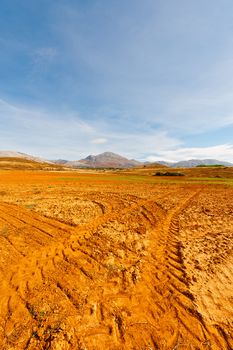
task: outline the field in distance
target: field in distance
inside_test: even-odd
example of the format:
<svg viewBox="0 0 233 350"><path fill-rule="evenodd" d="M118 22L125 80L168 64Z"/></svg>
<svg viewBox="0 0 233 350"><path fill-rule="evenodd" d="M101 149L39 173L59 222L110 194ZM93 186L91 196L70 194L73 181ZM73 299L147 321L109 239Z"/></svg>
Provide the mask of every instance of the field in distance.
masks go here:
<svg viewBox="0 0 233 350"><path fill-rule="evenodd" d="M143 168L130 170L100 171L63 171L58 167L57 171L0 170L0 177L0 348L4 350L69 349L91 350L150 349L178 350L199 349L227 350L233 348L233 274L233 168L202 168L174 170L184 172L186 176L153 176L158 169Z"/></svg>

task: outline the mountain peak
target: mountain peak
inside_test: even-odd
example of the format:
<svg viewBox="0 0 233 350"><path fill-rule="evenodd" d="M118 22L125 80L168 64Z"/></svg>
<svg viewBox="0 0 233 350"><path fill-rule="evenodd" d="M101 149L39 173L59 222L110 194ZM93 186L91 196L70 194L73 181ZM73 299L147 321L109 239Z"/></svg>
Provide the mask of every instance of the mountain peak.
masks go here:
<svg viewBox="0 0 233 350"><path fill-rule="evenodd" d="M112 152L103 152L103 153L96 155L90 155L84 159L83 159L78 162L81 162L84 166L93 167L98 167L105 168L103 167L118 168L127 168L136 166L140 164L141 163L134 160L130 160L120 155L116 154Z"/></svg>

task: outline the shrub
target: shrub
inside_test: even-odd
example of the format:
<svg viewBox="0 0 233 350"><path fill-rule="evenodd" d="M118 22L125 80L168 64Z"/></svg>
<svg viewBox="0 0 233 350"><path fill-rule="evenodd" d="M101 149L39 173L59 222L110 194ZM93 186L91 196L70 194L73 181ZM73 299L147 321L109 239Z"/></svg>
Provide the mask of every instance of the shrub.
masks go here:
<svg viewBox="0 0 233 350"><path fill-rule="evenodd" d="M170 172L172 171L162 172L159 171L157 172L152 176L185 176L185 174L180 172Z"/></svg>

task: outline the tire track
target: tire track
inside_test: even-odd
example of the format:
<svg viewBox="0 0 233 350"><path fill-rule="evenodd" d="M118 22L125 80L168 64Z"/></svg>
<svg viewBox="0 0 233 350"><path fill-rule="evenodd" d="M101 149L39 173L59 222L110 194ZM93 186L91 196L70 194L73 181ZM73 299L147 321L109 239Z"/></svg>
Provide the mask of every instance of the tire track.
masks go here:
<svg viewBox="0 0 233 350"><path fill-rule="evenodd" d="M64 235L65 231L69 233L71 226L60 222L59 221L50 219L35 212L31 213L28 209L12 204L1 202L0 205L0 213L7 215L7 214L22 221L24 223L31 223L31 226L40 230L42 224L46 228L45 231L47 234L53 232L62 232Z"/></svg>
<svg viewBox="0 0 233 350"><path fill-rule="evenodd" d="M198 349L229 350L232 343L221 325L214 327L206 323L196 306L194 297L190 290L190 283L185 269L182 244L179 235L179 216L199 194L199 190L192 191L182 189L176 194L178 203L170 210L166 211L156 202L157 198L141 199L136 203L115 212L107 213L85 225L80 225L74 228L68 226L64 231L58 228L51 239L44 235L44 240L50 240L48 245L39 248L35 251L27 253L13 268L10 274L5 276L12 294L7 302L7 312L14 318L15 299L19 300L34 326L33 331L27 338L23 349L52 348L56 346L61 348L97 350L108 349L158 349L164 350L183 349L188 350ZM6 205L0 213L1 218L17 226L20 222L19 215L23 216L23 225L35 232L39 223L39 216L30 215L21 209L14 220L14 210L17 211L17 207L11 209L11 214L6 213ZM71 335L65 337L71 324L74 328ZM42 224L45 231L51 233L49 225ZM19 343L24 334L16 336ZM58 320L62 326L55 326Z"/></svg>
<svg viewBox="0 0 233 350"><path fill-rule="evenodd" d="M78 307L78 302L76 302L75 293L68 291L59 280L61 275L65 276L68 272L67 280L73 278L70 273L74 270L69 267L74 266L76 278L76 283L84 278L86 282L92 284L97 282L97 290L101 291L104 284L108 278L108 272L106 275L106 267L97 256L93 259L91 256L93 246L96 245L95 233L103 223L110 222L117 218L119 214L105 217L105 220L102 220L93 226L91 223L90 227L93 233L92 238L92 242L85 239L79 248L79 244L75 243L75 248L73 247L74 243L72 242L73 236L69 239L65 238L61 242L51 243L48 247L44 247L36 252L27 255L19 264L15 266L14 272L10 278L10 283L15 293L22 301L30 314L34 313L34 309L33 302L27 302L28 298L32 298L36 291L41 289L43 285L46 286L49 278L49 283L53 288L57 288L65 294L65 299L69 299L72 305ZM132 223L135 215L139 215L138 213L141 206L141 202L132 208L124 209L122 214L132 216ZM113 321L117 325L116 338L118 334L123 340L123 328L120 317L116 316ZM88 271L87 267L89 263L95 277L95 282L92 276ZM4 214L8 221L13 220L11 216ZM34 317L32 317L38 328L40 327L40 321L36 322ZM124 280L124 273L120 273L120 279ZM99 248L104 250L104 246L100 244ZM79 237L82 237L82 232L79 232ZM89 231L88 224L85 230ZM59 303L63 304L62 297ZM107 326L104 326L104 329L110 329ZM81 248L85 253L78 250ZM77 278L78 274L83 277ZM142 202L146 205L146 200ZM92 297L89 301L91 304ZM82 244L88 242L87 245ZM88 244L90 248L87 250ZM90 253L86 252L90 249ZM64 301L64 305L68 303Z"/></svg>
<svg viewBox="0 0 233 350"><path fill-rule="evenodd" d="M184 333L189 339L189 347L186 340L186 344L187 348L192 348L193 344L200 348L205 348L205 344L210 344L211 348L219 348L219 344L221 343L221 349L228 349L229 345L224 337L217 338L215 334L213 337L214 329L206 325L201 314L198 311L194 303L194 295L190 292L189 283L185 269L182 252L182 244L179 238L179 215L184 211L187 206L190 206L192 201L199 195L200 191L197 191L176 208L174 212L170 214L165 225L165 231L167 231L167 247L165 250L165 257L167 254L168 262L168 269L167 273L170 278L169 283L173 290L173 301L176 306L176 315L179 322L179 342L185 342Z"/></svg>
<svg viewBox="0 0 233 350"><path fill-rule="evenodd" d="M158 349L175 349L173 348L191 349L195 348L202 349L206 349L206 344L211 344L207 348L216 349L229 349L229 343L220 333L216 334L214 327L206 325L201 314L198 312L194 302L194 297L189 289L189 282L186 275L182 254L182 245L179 239L179 216L186 207L190 205L192 201L198 195L200 191L195 191L185 199L165 217L155 232L155 236L153 242L157 239L162 238L163 242L159 249L157 243L151 246L151 251L157 250L155 254L148 258L148 264L146 265L145 278L138 289L142 288L143 298L140 297L140 301L138 307L143 308L152 316L150 323L156 327L155 319L159 319L162 330L171 327L167 334L161 334L159 329L153 329L153 338ZM146 285L154 285L155 290L151 294L151 302L149 307L145 305L144 299L146 294L149 296L149 291L144 289ZM156 276L156 282L151 279L152 276ZM144 346L145 344L139 342L138 345ZM132 338L133 334L128 334ZM149 345L154 348L154 344ZM152 258L154 265L150 260Z"/></svg>

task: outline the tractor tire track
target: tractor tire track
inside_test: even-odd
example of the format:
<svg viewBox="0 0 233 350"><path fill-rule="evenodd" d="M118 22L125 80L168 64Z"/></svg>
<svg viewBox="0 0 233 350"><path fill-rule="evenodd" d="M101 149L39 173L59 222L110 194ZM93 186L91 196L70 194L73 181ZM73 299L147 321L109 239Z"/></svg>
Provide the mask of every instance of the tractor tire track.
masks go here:
<svg viewBox="0 0 233 350"><path fill-rule="evenodd" d="M183 349L189 350L198 349L229 350L232 343L228 335L221 326L208 324L196 307L195 298L190 289L190 284L184 262L182 242L180 238L179 218L186 208L199 196L200 190L181 189L177 194L177 204L169 210L164 210L157 202L157 198L139 199L133 204L111 213L102 210L102 215L86 224L75 227L64 225L30 212L19 207L0 203L0 222L7 223L15 230L20 226L26 237L29 232L38 236L46 244L33 251L25 251L26 255L14 263L9 273L2 264L1 270L3 286L0 290L0 297L6 290L9 295L6 310L1 313L3 320L0 326L6 321L17 328L18 315L23 313L28 334L25 337L25 328L19 329L14 341L19 343L17 349L39 349L54 348L99 350L106 349L160 349L164 350ZM10 342L6 341L5 330L3 336L4 350L10 349ZM27 325L30 319L33 330ZM20 307L16 308L17 301Z"/></svg>

